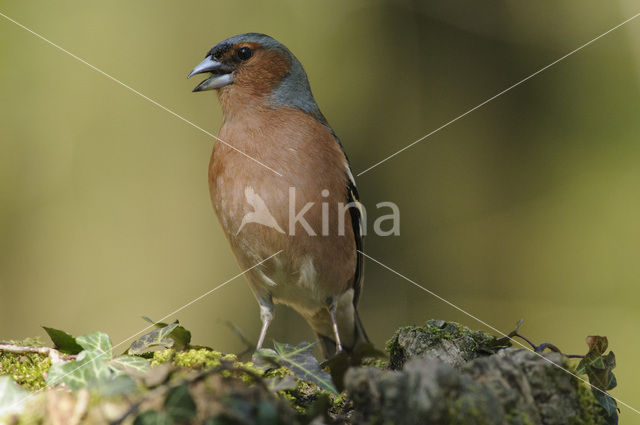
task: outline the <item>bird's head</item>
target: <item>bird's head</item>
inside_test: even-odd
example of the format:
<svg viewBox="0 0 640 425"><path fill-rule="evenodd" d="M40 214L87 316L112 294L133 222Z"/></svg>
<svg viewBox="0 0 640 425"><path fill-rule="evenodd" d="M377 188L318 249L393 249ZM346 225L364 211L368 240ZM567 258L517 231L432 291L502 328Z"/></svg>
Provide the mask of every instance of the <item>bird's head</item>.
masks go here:
<svg viewBox="0 0 640 425"><path fill-rule="evenodd" d="M198 92L216 89L221 96L230 97L244 95L243 99L249 96L272 105L298 108L319 118L324 120L312 95L306 74L301 64L288 48L271 37L264 34L246 33L229 38L217 44L207 52L205 59L192 70L188 77L204 73L211 73L210 77L198 84L193 91Z"/></svg>

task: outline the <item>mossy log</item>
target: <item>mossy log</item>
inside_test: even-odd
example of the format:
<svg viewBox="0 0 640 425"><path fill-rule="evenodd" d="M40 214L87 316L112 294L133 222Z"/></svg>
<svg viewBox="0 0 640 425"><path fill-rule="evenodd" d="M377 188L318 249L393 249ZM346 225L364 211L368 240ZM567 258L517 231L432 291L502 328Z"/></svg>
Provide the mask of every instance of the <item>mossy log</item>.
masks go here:
<svg viewBox="0 0 640 425"><path fill-rule="evenodd" d="M196 413L184 423L197 424L398 424L604 424L602 411L588 387L566 370L574 372L566 358L558 353L539 354L523 349L507 348L508 342L478 331L472 331L452 322L430 321L425 326L400 328L386 345L390 362L369 361L369 366L351 367L343 379L347 390L337 397L327 393L309 382L295 381L284 390L277 387L290 372L283 368L267 373L260 372L250 363L239 362L234 356L201 349L193 349L178 353L169 350L155 353L150 374L141 378L139 393L118 398L92 394L88 404L86 390L75 393L58 388L41 392L28 403L24 412L12 418L0 418L0 423L31 424L79 424L153 424L167 408L168 394L180 387L191 393ZM39 376L49 362L45 356L40 360L0 352L1 373L11 375L12 360L19 361L14 378L25 388L33 390L42 382ZM24 369L29 363L38 367L33 374ZM199 377L185 383L184 378L195 374ZM35 379L27 384L26 375ZM139 415L146 410L146 420ZM77 413L82 402L84 411Z"/></svg>
<svg viewBox="0 0 640 425"><path fill-rule="evenodd" d="M354 408L353 423L362 424L556 424L593 424L604 423L601 410L587 385L566 371L573 372L566 359L559 353L538 354L525 349L499 348L491 344L497 339L481 332L474 332L454 323L430 320L424 327L408 327L398 330L387 346L390 356L390 369L353 368L348 371L345 380Z"/></svg>

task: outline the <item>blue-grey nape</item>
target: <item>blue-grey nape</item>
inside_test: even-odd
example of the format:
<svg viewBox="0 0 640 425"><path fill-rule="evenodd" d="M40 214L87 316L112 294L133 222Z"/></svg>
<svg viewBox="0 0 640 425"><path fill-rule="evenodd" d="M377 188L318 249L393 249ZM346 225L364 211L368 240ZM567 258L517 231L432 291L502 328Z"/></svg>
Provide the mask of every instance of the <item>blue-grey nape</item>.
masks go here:
<svg viewBox="0 0 640 425"><path fill-rule="evenodd" d="M288 74L273 91L269 99L272 104L279 107L290 107L297 108L311 115L323 124L327 124L316 103L311 91L307 76L301 64L293 54L287 49L291 59L291 66Z"/></svg>

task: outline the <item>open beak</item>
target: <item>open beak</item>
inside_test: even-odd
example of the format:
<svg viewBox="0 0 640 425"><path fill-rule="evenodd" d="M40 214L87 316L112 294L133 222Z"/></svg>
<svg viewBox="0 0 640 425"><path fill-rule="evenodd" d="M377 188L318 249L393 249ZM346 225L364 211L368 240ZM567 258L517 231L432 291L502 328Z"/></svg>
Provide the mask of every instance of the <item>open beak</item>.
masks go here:
<svg viewBox="0 0 640 425"><path fill-rule="evenodd" d="M211 73L212 76L203 81L197 86L194 88L193 92L205 91L220 88L233 83L232 68L212 59L211 56L208 56L191 71L187 78L189 78L195 75L203 73Z"/></svg>

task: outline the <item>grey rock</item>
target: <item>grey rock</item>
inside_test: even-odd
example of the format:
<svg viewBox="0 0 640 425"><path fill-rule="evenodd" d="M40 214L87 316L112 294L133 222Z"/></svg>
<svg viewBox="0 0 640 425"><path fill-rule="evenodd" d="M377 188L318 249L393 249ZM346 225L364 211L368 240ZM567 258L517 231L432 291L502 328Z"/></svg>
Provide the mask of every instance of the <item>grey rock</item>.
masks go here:
<svg viewBox="0 0 640 425"><path fill-rule="evenodd" d="M459 367L480 355L485 355L484 350L488 348L487 343L495 338L482 332L470 330L456 323L439 320L432 320L422 327L407 327L399 329L387 345L390 352L390 365L392 369L401 369L408 358L423 356L441 361L455 367Z"/></svg>
<svg viewBox="0 0 640 425"><path fill-rule="evenodd" d="M411 327L400 329L388 344L391 355L391 370L363 367L350 369L345 376L345 384L353 403L352 423L357 424L520 424L524 425L594 424L599 423L601 413L591 393L576 378L564 371L565 359L561 354L555 353L540 355L524 349L496 349L491 344L493 337L442 321L432 321L423 327Z"/></svg>

